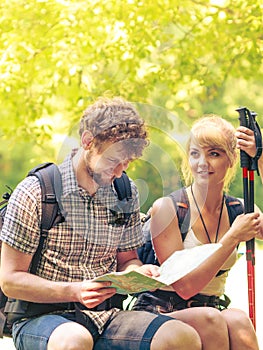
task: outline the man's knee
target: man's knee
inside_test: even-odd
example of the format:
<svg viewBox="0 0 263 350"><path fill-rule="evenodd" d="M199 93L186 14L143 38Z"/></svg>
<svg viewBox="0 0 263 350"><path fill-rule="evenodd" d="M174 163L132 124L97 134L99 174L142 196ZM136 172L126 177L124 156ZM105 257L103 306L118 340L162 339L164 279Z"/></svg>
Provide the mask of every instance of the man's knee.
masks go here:
<svg viewBox="0 0 263 350"><path fill-rule="evenodd" d="M201 341L199 336L195 329L188 325L180 321L176 320L171 320L166 322L158 329L153 338L151 344L151 350L164 350L168 349L189 350L189 349L196 350L201 350L202 348Z"/></svg>
<svg viewBox="0 0 263 350"><path fill-rule="evenodd" d="M79 324L75 322L71 322L62 324L55 329L51 335L48 342L47 350L91 350L93 347L93 339L90 333L86 328Z"/></svg>

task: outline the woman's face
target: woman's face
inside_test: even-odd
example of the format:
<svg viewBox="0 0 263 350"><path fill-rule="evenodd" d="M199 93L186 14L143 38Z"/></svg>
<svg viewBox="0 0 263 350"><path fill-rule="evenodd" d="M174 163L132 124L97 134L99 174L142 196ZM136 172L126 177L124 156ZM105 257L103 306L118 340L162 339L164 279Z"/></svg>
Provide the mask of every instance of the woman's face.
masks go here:
<svg viewBox="0 0 263 350"><path fill-rule="evenodd" d="M227 172L230 167L230 162L224 150L216 146L200 147L196 141L192 140L190 144L189 153L189 162L192 174L194 178L196 183L202 184L211 185L223 184Z"/></svg>

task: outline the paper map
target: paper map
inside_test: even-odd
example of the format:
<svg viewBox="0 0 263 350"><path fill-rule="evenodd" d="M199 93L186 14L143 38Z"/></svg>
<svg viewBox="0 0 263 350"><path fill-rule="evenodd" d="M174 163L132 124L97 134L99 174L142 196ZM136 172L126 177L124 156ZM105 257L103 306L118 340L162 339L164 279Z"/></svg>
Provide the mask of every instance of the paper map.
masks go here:
<svg viewBox="0 0 263 350"><path fill-rule="evenodd" d="M160 276L156 279L144 275L136 271L109 273L94 279L93 281L99 282L100 281L111 281L112 283L111 287L117 288L117 293L122 294L130 294L152 290L153 290L170 285L180 279L200 265L204 261L217 250L221 247L221 243L213 243L211 244L206 244L192 248L174 252L159 268Z"/></svg>

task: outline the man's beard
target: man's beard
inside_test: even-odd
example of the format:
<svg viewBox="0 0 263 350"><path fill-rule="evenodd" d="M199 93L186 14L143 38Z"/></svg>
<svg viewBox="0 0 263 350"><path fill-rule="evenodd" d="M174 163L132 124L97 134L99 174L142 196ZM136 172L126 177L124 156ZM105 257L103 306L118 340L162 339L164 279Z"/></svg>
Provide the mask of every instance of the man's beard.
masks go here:
<svg viewBox="0 0 263 350"><path fill-rule="evenodd" d="M92 179L94 181L100 186L103 187L108 186L112 183L113 179L107 178L108 179L103 178L102 174L100 173L95 172L87 162L86 165L86 170L89 175Z"/></svg>

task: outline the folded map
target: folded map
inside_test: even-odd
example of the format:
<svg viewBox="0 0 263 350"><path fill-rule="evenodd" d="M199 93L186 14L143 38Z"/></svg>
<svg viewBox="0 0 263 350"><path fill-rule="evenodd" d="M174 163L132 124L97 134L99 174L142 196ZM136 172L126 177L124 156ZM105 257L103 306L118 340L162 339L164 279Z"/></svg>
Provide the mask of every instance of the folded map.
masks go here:
<svg viewBox="0 0 263 350"><path fill-rule="evenodd" d="M211 244L205 244L192 248L174 252L159 268L160 276L153 278L142 274L136 271L127 271L109 273L98 277L93 280L97 282L104 281L111 281L112 283L111 287L117 288L117 293L122 294L130 294L152 290L158 289L165 286L168 286L180 279L196 268L223 245L219 243L213 243Z"/></svg>

